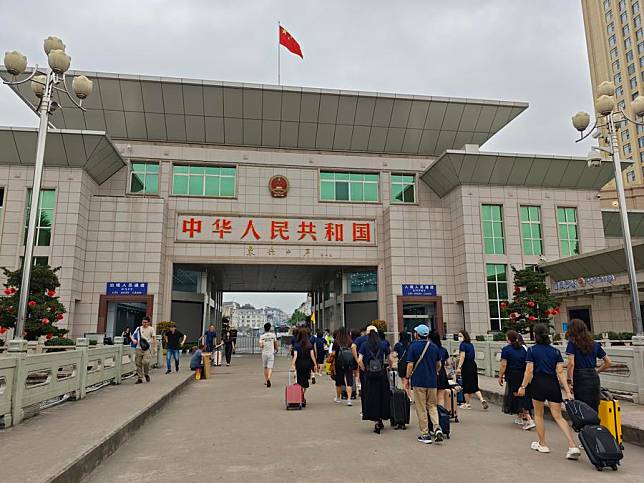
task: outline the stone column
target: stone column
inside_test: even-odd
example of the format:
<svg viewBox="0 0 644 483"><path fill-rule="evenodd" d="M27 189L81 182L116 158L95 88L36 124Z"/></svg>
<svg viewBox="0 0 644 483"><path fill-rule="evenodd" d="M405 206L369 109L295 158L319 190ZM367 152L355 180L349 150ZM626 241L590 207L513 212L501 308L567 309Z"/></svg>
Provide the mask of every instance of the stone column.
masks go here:
<svg viewBox="0 0 644 483"><path fill-rule="evenodd" d="M85 338L76 338L76 351L80 351L80 358L78 370L78 388L75 395L76 400L85 398L86 394L87 373L88 369L88 361L89 339Z"/></svg>
<svg viewBox="0 0 644 483"><path fill-rule="evenodd" d="M25 360L27 357L27 340L13 340L9 341L8 354L16 359L16 363L13 380L12 403L11 419L7 425L7 418L5 418L5 427L11 424L15 425L21 422L24 417L24 412L22 406L22 400L25 388L27 375L25 365Z"/></svg>
<svg viewBox="0 0 644 483"><path fill-rule="evenodd" d="M124 337L120 336L115 336L114 339L115 356L115 360L116 376L113 383L119 385L122 381L122 364L123 350L124 346L123 343Z"/></svg>

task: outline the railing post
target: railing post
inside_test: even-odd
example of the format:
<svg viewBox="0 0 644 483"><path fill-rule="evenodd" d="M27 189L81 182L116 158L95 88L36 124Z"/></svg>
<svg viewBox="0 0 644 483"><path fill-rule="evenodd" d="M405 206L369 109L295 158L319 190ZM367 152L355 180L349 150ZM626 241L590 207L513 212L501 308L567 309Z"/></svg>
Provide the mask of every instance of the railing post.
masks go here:
<svg viewBox="0 0 644 483"><path fill-rule="evenodd" d="M159 368L163 367L163 353L162 340L162 336L157 334L156 337L157 344L156 347L157 347L156 352L156 367Z"/></svg>
<svg viewBox="0 0 644 483"><path fill-rule="evenodd" d="M638 393L638 404L644 404L644 346L634 345L631 349L633 352L633 364L634 378L637 385Z"/></svg>
<svg viewBox="0 0 644 483"><path fill-rule="evenodd" d="M116 376L113 383L119 385L122 381L122 368L123 346L124 348L123 341L124 337L120 336L114 337L115 358Z"/></svg>
<svg viewBox="0 0 644 483"><path fill-rule="evenodd" d="M489 377L493 377L494 373L493 374L492 359L492 352L491 343L488 339L484 342L485 346L485 355L487 364L486 365L486 369L485 374Z"/></svg>
<svg viewBox="0 0 644 483"><path fill-rule="evenodd" d="M11 420L9 424L15 425L21 422L24 417L24 412L22 406L22 401L26 383L26 373L25 360L27 356L27 341L21 340L13 340L9 341L8 353L16 359L16 364L14 374L12 400ZM5 418L5 425L7 425L7 418Z"/></svg>
<svg viewBox="0 0 644 483"><path fill-rule="evenodd" d="M83 399L86 395L87 372L89 340L86 338L76 338L76 350L80 352L80 360L78 370L78 389L76 392L76 399Z"/></svg>
<svg viewBox="0 0 644 483"><path fill-rule="evenodd" d="M30 353L37 353L38 346L38 342L36 341L27 341L27 352Z"/></svg>

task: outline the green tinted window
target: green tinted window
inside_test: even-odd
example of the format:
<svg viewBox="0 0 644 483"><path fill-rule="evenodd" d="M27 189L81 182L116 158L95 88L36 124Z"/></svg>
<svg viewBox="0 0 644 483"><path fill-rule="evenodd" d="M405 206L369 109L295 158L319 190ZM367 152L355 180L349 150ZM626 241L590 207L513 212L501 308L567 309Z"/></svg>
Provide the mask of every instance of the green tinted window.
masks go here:
<svg viewBox="0 0 644 483"><path fill-rule="evenodd" d="M503 219L502 205L482 205L481 209L483 240L485 254L504 254L504 242Z"/></svg>
<svg viewBox="0 0 644 483"><path fill-rule="evenodd" d="M486 264L487 286L488 298L490 317L490 329L496 331L500 331L508 320L507 318L503 317L503 313L500 304L508 299L507 273L507 266L503 264Z"/></svg>
<svg viewBox="0 0 644 483"><path fill-rule="evenodd" d="M320 200L327 201L373 202L379 201L379 174L373 174L355 173L320 171Z"/></svg>
<svg viewBox="0 0 644 483"><path fill-rule="evenodd" d="M236 167L206 166L187 166L175 165L173 168L173 195L180 195L201 196L216 197L234 197L236 186Z"/></svg>
<svg viewBox="0 0 644 483"><path fill-rule="evenodd" d="M540 207L536 206L520 206L520 216L523 251L525 255L542 255L542 236L540 214Z"/></svg>
<svg viewBox="0 0 644 483"><path fill-rule="evenodd" d="M131 166L130 183L130 193L151 194L158 194L159 188L159 163L152 163L132 162Z"/></svg>
<svg viewBox="0 0 644 483"><path fill-rule="evenodd" d="M35 240L34 241L35 246L50 246L51 242L51 232L54 221L54 216L56 200L56 190L40 190L39 205L39 215L36 224ZM27 198L25 219L24 242L26 242L31 204L31 188L27 193Z"/></svg>
<svg viewBox="0 0 644 483"><path fill-rule="evenodd" d="M391 203L415 203L415 178L413 175L391 174Z"/></svg>
<svg viewBox="0 0 644 483"><path fill-rule="evenodd" d="M579 254L579 241L577 223L577 212L576 208L568 207L557 207L557 217L561 256L565 257Z"/></svg>

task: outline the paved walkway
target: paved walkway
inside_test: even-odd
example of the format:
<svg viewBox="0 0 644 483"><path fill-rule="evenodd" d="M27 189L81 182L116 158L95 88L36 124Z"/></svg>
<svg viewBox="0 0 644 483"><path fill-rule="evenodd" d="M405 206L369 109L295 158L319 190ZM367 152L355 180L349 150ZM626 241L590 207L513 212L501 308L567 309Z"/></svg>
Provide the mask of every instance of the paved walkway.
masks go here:
<svg viewBox="0 0 644 483"><path fill-rule="evenodd" d="M66 402L43 411L38 415L6 430L0 430L0 483L18 483L50 481L53 476L57 475L78 461L79 457L90 452L139 414L144 413L153 405L180 385L191 375L187 369L165 376L162 369L151 370L151 384L134 385L135 378L128 379L118 386L109 386L89 394L84 400ZM188 364L187 358L183 363L186 368Z"/></svg>
<svg viewBox="0 0 644 483"><path fill-rule="evenodd" d="M566 443L552 423L547 423L548 442L553 452L547 455L535 453L528 448L536 434L523 432L494 405L486 412L475 409L462 413L461 423L452 425L453 438L439 445L424 446L416 442L416 418L412 415L412 426L406 431L385 430L380 436L372 433L372 423L360 421L360 406L348 407L333 403L333 388L327 378L312 387L307 394L309 406L302 411L285 411L283 403L284 386L287 380L287 359L279 358L273 388L263 387L259 358L234 358L232 367L221 367L213 379L192 384L176 397L86 480L93 483L107 482L242 481L388 481L429 481L438 479L453 482L492 481L641 482L644 474L644 449L626 444L625 457L619 471L598 473L584 456L577 462L565 460Z"/></svg>

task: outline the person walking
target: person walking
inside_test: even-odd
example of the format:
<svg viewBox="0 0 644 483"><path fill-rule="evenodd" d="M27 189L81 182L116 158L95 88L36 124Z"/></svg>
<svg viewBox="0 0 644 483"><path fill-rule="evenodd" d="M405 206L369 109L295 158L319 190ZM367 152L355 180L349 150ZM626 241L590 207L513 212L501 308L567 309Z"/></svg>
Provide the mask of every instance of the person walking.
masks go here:
<svg viewBox="0 0 644 483"><path fill-rule="evenodd" d="M419 424L420 434L416 440L424 444L431 444L434 438L437 442L443 441L444 436L440 427L437 406L437 391L438 373L441 367L440 354L438 347L429 340L429 329L427 325L422 324L414 328L415 341L409 346L407 354L407 371L405 383L406 389L413 388L414 401ZM429 430L428 414L434 429L433 438Z"/></svg>
<svg viewBox="0 0 644 483"><path fill-rule="evenodd" d="M529 430L535 427L535 424L531 417L532 404L529 394L529 387L526 387L526 395L522 397L517 396L518 390L522 383L525 374L526 366L527 351L522 344L523 340L516 331L511 330L506 333L507 346L502 348L498 382L501 387L505 384L505 394L502 409L504 413L518 415L514 422L522 425L522 429Z"/></svg>
<svg viewBox="0 0 644 483"><path fill-rule="evenodd" d="M561 410L562 397L560 383L564 390L568 400L573 398L563 370L563 359L559 350L551 346L547 325L537 323L534 327L535 345L528 348L526 359L527 363L524 377L516 395L523 398L526 394L526 389L530 384L530 393L534 407L536 428L538 440L531 443L531 449L543 453L549 453L550 450L546 444L545 434L544 413L545 402L547 401L551 415L568 441L568 450L565 458L576 460L580 455L580 450L574 442L570 427L563 417Z"/></svg>
<svg viewBox="0 0 644 483"><path fill-rule="evenodd" d="M271 329L271 324L267 322L264 325L264 333L259 338L259 346L261 350L262 358L262 363L264 371L265 384L269 389L271 386L271 378L274 365L275 355L277 351L277 339L275 334Z"/></svg>
<svg viewBox="0 0 644 483"><path fill-rule="evenodd" d="M135 347L135 364L138 378L135 384L141 384L144 377L146 382L150 382L150 378L149 374L151 355L151 350L156 350L157 344L155 330L151 325L150 317L146 316L142 320L142 325L136 328L130 337L132 343Z"/></svg>
<svg viewBox="0 0 644 483"><path fill-rule="evenodd" d="M222 343L224 346L224 351L226 363L226 366L230 366L232 356L233 352L234 344L231 332L229 328L223 330L222 335Z"/></svg>
<svg viewBox="0 0 644 483"><path fill-rule="evenodd" d="M316 375L321 378L321 369L324 365L325 357L325 341L322 330L317 330L316 335L313 339L314 350L316 358L317 366L317 371Z"/></svg>
<svg viewBox="0 0 644 483"><path fill-rule="evenodd" d="M408 348L411 343L411 338L409 333L405 331L401 331L399 334L399 341L395 344L393 349L397 357L397 363L396 370L403 389L405 386L405 382L407 374L407 362L406 357ZM413 396L409 393L410 400Z"/></svg>
<svg viewBox="0 0 644 483"><path fill-rule="evenodd" d="M126 327L122 333L121 335L123 338L123 345L129 345L131 344L131 340L130 335L131 335L131 331L130 327Z"/></svg>
<svg viewBox="0 0 644 483"><path fill-rule="evenodd" d="M308 329L301 327L297 332L297 337L296 341L293 345L293 353L290 370L296 372L296 381L302 388L305 393L309 385L309 380L311 376L311 372L316 369L316 362L314 350L310 340ZM306 400L304 400L304 405L306 404Z"/></svg>
<svg viewBox="0 0 644 483"><path fill-rule="evenodd" d="M475 361L475 349L471 341L469 333L465 330L461 330L458 334L458 340L460 341L459 352L459 360L456 374L457 378L462 377L462 386L465 402L461 407L464 409L471 409L470 399L472 394L476 395L479 399L484 410L488 409L489 405L479 389L478 382L478 372L477 365Z"/></svg>
<svg viewBox="0 0 644 483"><path fill-rule="evenodd" d="M390 418L390 389L388 377L386 373L386 359L389 354L389 346L382 341L375 326L369 326L367 329L368 333L366 342L362 343L359 350L358 365L363 375L362 392L362 419L375 422L374 432L380 434L384 427L383 420Z"/></svg>
<svg viewBox="0 0 644 483"><path fill-rule="evenodd" d="M437 404L446 408L448 407L446 399L446 391L450 389L449 379L447 373L447 366L450 365L449 360L449 352L442 345L440 334L435 330L430 332L429 336L429 340L437 347L439 354L440 367L437 376Z"/></svg>
<svg viewBox="0 0 644 483"><path fill-rule="evenodd" d="M597 412L599 408L600 396L600 384L599 373L604 371L611 366L611 362L601 345L593 339L584 321L577 319L572 319L566 333L568 341L566 351L568 363L567 368L567 381L571 387L575 399L583 401ZM602 359L602 365L597 369L597 359Z"/></svg>
<svg viewBox="0 0 644 483"><path fill-rule="evenodd" d="M334 341L332 348L334 356L335 372L335 382L336 396L334 400L335 403L342 403L342 386L346 387L347 397L347 406L352 406L352 402L354 378L353 370L354 364L354 360L351 348L352 342L350 335L345 327L341 327L335 334Z"/></svg>
<svg viewBox="0 0 644 483"><path fill-rule="evenodd" d="M172 323L169 328L169 330L164 333L164 337L167 351L166 358L167 367L166 374L171 373L171 359L173 358L175 362L175 369L177 373L179 370L179 365L181 348L185 342L187 336L176 329L176 324Z"/></svg>

